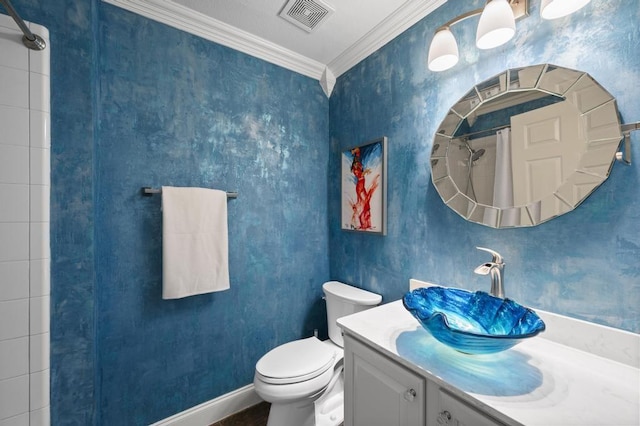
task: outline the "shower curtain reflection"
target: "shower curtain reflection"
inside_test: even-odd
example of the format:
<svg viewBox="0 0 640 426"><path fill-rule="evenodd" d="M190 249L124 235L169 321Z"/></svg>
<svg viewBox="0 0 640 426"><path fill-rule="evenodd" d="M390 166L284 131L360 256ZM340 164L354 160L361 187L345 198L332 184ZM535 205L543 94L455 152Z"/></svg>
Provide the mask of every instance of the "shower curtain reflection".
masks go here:
<svg viewBox="0 0 640 426"><path fill-rule="evenodd" d="M511 155L511 128L505 128L496 132L496 135L488 138L495 142L495 165L493 169L493 185L488 186L494 190L487 199L481 203L495 207L497 209L486 209L484 213L483 223L495 226L500 219L500 226L514 226L519 224L518 209L512 209L513 205L513 179ZM498 213L502 208L502 215L498 219Z"/></svg>
<svg viewBox="0 0 640 426"><path fill-rule="evenodd" d="M502 209L501 226L514 226L519 224L518 210L510 208L514 206L513 187L513 178L511 152L511 128L505 128L497 132L496 157L493 205Z"/></svg>

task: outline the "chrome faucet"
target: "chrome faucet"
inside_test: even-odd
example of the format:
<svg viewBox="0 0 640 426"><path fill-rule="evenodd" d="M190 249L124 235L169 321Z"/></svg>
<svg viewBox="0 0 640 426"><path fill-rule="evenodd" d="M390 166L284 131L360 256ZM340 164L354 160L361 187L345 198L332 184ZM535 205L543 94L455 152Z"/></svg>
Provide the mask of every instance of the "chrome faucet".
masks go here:
<svg viewBox="0 0 640 426"><path fill-rule="evenodd" d="M481 247L475 247L479 250L485 251L492 254L493 258L491 262L484 263L478 266L473 272L480 275L490 275L491 279L491 285L490 294L500 298L504 298L504 294L503 279L502 275L504 267L503 257L498 253L490 249Z"/></svg>

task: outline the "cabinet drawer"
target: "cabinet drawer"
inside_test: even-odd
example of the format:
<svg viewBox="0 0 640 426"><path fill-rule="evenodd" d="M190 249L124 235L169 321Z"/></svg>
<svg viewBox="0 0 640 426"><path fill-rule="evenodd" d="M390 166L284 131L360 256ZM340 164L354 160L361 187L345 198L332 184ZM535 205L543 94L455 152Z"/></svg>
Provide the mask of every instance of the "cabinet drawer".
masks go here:
<svg viewBox="0 0 640 426"><path fill-rule="evenodd" d="M456 397L450 394L442 389L438 389L438 397L439 401L438 408L431 413L430 416L435 416L435 424L446 426L504 426L503 424L485 414L473 407L465 403Z"/></svg>

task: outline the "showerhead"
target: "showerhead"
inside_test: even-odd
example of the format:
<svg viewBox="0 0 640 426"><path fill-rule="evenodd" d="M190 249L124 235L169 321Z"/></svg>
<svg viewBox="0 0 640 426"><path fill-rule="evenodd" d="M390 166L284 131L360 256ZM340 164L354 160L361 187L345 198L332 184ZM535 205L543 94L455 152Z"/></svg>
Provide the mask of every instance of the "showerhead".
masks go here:
<svg viewBox="0 0 640 426"><path fill-rule="evenodd" d="M485 149L482 149L482 148L478 150L472 150L471 161L471 162L475 162L476 161L485 154Z"/></svg>

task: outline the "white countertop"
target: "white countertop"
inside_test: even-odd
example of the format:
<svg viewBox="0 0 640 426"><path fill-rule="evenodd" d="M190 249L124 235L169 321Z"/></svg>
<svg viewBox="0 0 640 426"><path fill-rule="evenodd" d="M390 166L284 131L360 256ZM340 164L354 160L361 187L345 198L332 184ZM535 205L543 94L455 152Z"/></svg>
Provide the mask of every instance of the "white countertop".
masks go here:
<svg viewBox="0 0 640 426"><path fill-rule="evenodd" d="M640 371L638 367L615 361L545 339L544 334L528 339L504 352L486 355L468 355L460 353L435 340L403 306L400 300L339 319L338 323L344 331L401 364L431 380L503 422L514 425L567 426L590 426L595 425L640 426Z"/></svg>

